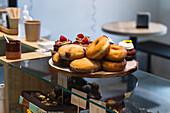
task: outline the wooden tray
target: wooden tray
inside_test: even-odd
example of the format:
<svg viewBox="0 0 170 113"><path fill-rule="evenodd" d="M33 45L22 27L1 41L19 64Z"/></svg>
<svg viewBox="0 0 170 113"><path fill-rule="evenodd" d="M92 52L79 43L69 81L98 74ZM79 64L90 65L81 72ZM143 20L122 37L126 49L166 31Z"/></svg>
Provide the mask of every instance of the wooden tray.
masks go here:
<svg viewBox="0 0 170 113"><path fill-rule="evenodd" d="M136 71L138 66L138 62L136 60L128 61L127 62L126 68L122 71L118 72L113 72L101 71L103 70L91 73L79 73L72 71L68 68L65 68L59 67L53 64L52 58L50 59L49 60L49 65L54 68L59 72L60 72L69 76L83 77L92 78L105 78L112 77L123 76L131 73Z"/></svg>
<svg viewBox="0 0 170 113"><path fill-rule="evenodd" d="M12 35L17 35L18 33L18 29L9 29L3 26L0 26L0 31L1 31L7 34Z"/></svg>

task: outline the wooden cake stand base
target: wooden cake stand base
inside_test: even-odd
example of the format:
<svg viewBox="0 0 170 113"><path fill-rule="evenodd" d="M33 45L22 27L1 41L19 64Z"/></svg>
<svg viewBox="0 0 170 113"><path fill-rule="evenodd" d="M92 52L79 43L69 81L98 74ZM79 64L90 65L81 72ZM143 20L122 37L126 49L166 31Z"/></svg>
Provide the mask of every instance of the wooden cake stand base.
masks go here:
<svg viewBox="0 0 170 113"><path fill-rule="evenodd" d="M55 65L54 64L52 60L52 59L53 58L49 59L49 65L57 70L57 71L69 76L81 77L92 78L105 78L112 77L123 76L131 73L136 71L138 66L138 62L136 60L128 61L127 60L127 64L124 70L119 72L111 72L100 70L96 72L90 73L78 73L71 70L69 69L71 68L65 68L59 67Z"/></svg>

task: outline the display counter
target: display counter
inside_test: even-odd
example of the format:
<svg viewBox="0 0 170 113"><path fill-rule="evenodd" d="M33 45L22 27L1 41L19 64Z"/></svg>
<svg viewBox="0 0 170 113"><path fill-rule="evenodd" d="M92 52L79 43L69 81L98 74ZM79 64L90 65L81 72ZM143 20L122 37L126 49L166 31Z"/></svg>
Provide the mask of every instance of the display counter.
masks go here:
<svg viewBox="0 0 170 113"><path fill-rule="evenodd" d="M21 105L22 101L18 101L25 90L25 92L32 91L39 91L58 101L62 107L61 106L60 112L76 113L77 112L86 113L90 112L95 113L101 113L110 112L114 113L117 111L126 111L130 110L132 112L147 112L147 110L153 112L157 112L158 109L161 112L169 112L170 110L168 106L170 104L169 95L169 91L170 81L166 79L158 77L155 75L147 73L137 69L137 65L130 71L124 74L120 73L121 76L117 77L116 74L113 76L109 76L105 78L102 73L102 76L94 77L85 76L85 74L75 74L71 72L65 73L51 66L49 62L51 58L51 54L46 54L35 52L35 49L41 49L37 42L28 42L24 39L20 39L16 36L7 35L8 39L21 40L21 44L22 52L21 59L13 60L7 60L4 55L5 47L4 49L5 44L3 44L5 40L2 38L2 34L0 31L1 47L0 63L4 66L5 99L5 112L8 113L24 113L27 109ZM39 42L47 42L48 40L41 38ZM77 101L77 103L73 102ZM72 76L77 75L79 76Z"/></svg>
<svg viewBox="0 0 170 113"><path fill-rule="evenodd" d="M3 38L3 34L5 33L1 32L0 33L0 65L1 70L4 69L4 71L0 73L2 74L0 75L3 80L4 77L5 91L5 111L6 113L10 112L7 110L9 109L8 106L8 83L7 79L8 73L9 72L8 69L8 63L13 62L25 60L30 59L40 58L44 57L51 56L51 54L44 54L39 52L35 52L36 49L41 49L42 47L38 45L38 42L48 42L49 40L42 38L37 42L29 42L27 41L23 38L18 38L18 36L16 35L12 35L4 34L6 35L8 39L13 40L20 40L21 42L21 51L22 49L21 59L11 60L6 59L5 52L5 39Z"/></svg>
<svg viewBox="0 0 170 113"><path fill-rule="evenodd" d="M20 95L23 90L36 90L41 91L46 94L49 94L52 90L57 89L57 91L63 91L64 99L62 104L66 106L65 111L71 110L73 113L77 111L77 107L71 103L71 97L65 95L75 95L78 97L84 99L88 103L85 110L83 109L79 109L83 113L89 110L89 102L108 112L116 113L107 107L102 106L97 102L90 99L90 98L94 98L99 101L104 102L109 99L113 99L117 101L120 105L133 112L146 109L154 113L158 110L161 112L169 112L170 110L168 106L170 104L168 92L170 91L169 87L170 85L170 81L152 74L138 70L131 75L126 75L121 77L99 78L74 77L67 75L65 75L59 72L54 68L49 65L49 61L51 57L42 58L9 63L9 73L8 77L9 89L9 104L10 110L20 112L24 112L23 106L19 105L18 99ZM87 84L91 84L95 83L98 84L99 88L98 92L94 92L93 94L89 95L89 97L85 98L78 94L77 94L71 90L74 88L84 92L87 92L81 88L84 81ZM67 85L59 83L62 81L67 83ZM98 98L95 96L100 92L101 97L98 96ZM71 81L74 81L74 86Z"/></svg>

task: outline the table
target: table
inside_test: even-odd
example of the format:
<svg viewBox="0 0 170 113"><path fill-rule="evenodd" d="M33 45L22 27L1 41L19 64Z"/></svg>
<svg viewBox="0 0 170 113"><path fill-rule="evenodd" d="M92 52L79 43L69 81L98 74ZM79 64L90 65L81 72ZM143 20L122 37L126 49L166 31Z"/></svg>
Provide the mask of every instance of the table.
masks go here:
<svg viewBox="0 0 170 113"><path fill-rule="evenodd" d="M127 91L132 91L130 98L126 98L126 105L130 107L131 106L138 105L138 107L142 108L146 108L146 109L155 113L158 109L161 113L170 112L170 109L168 105L170 105L170 80L155 76L154 74L150 74L146 72L139 70L138 70L133 74L135 75L126 75L122 80L122 77L102 78L82 78L89 82L97 82L99 85L100 92L103 94L102 99L111 97L114 95L119 95ZM51 86L62 88L63 87L59 87L58 82L58 72L53 68L49 66L48 62L51 57L44 57L44 58L28 60L15 62L9 64L9 70L10 72L8 78L10 90L9 91L10 105L9 105L11 110L15 110L18 111L22 110L21 106L19 106L18 101L18 100L20 93L23 89L26 90L40 90L43 92L47 92L48 89L52 88ZM71 90L65 89L63 90L67 91ZM137 82L138 86L136 88L136 84ZM13 72L15 72L15 77L13 73Z"/></svg>
<svg viewBox="0 0 170 113"><path fill-rule="evenodd" d="M115 22L107 23L102 26L102 30L105 32L113 34L121 35L126 36L130 36L130 38L133 42L135 48L136 48L137 40L138 37L156 36L161 35L165 35L167 32L167 26L159 23L150 22L149 24L149 28L148 29L142 28L136 28L136 22L134 21L124 21L120 22Z"/></svg>

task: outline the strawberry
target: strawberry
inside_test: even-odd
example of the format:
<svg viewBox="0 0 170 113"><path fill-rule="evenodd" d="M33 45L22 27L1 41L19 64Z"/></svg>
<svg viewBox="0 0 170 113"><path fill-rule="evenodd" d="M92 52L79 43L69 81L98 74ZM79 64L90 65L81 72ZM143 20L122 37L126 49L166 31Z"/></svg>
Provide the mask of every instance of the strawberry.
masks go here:
<svg viewBox="0 0 170 113"><path fill-rule="evenodd" d="M77 37L79 38L83 38L85 36L82 34L78 34Z"/></svg>
<svg viewBox="0 0 170 113"><path fill-rule="evenodd" d="M79 43L75 41L75 42L72 43L74 44L79 44Z"/></svg>
<svg viewBox="0 0 170 113"><path fill-rule="evenodd" d="M103 37L109 38L107 36L103 35Z"/></svg>
<svg viewBox="0 0 170 113"><path fill-rule="evenodd" d="M55 44L54 46L54 51L58 51L59 47L58 48Z"/></svg>
<svg viewBox="0 0 170 113"><path fill-rule="evenodd" d="M88 39L83 39L82 42L82 44L89 44L89 43Z"/></svg>
<svg viewBox="0 0 170 113"><path fill-rule="evenodd" d="M60 41L67 41L67 38L63 36L60 36Z"/></svg>

